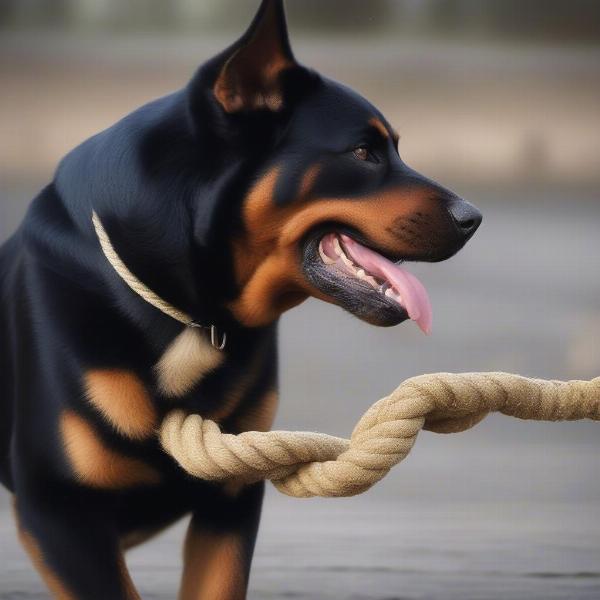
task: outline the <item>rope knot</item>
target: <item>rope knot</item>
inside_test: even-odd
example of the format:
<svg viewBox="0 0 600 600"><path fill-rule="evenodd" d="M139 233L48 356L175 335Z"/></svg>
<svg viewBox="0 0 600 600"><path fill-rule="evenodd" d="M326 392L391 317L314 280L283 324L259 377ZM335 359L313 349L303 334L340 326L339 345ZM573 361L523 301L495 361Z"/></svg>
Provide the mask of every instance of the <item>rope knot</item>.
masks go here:
<svg viewBox="0 0 600 600"><path fill-rule="evenodd" d="M225 481L233 479L249 483L269 478L282 493L298 497L321 496L350 496L364 492L386 475L389 470L408 456L421 429L444 433L463 431L475 425L489 413L495 411L518 418L550 421L584 419L600 420L600 380L560 382L526 378L506 372L452 374L442 373L423 375L406 380L391 394L372 405L357 423L349 440L319 433L282 431L260 432L250 431L235 435L222 432L217 424L196 414L186 415L181 411L172 411L163 422L160 434L162 446L189 474L209 481Z"/></svg>

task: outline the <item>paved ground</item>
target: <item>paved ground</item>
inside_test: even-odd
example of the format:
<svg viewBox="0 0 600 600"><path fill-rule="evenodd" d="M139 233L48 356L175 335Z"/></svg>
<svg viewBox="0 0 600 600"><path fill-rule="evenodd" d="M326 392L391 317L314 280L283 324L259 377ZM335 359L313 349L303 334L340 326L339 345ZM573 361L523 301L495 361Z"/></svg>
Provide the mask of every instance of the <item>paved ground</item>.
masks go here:
<svg viewBox="0 0 600 600"><path fill-rule="evenodd" d="M438 496L430 501L410 501L380 502L368 497L354 500L308 501L269 497L258 543L249 598L253 600L276 599L313 600L399 600L410 599L597 600L600 594L598 503L527 503L516 498L510 502L466 502L445 504ZM173 600L178 583L182 527L177 527L145 547L131 552L128 562L144 600ZM2 550L0 600L40 600L47 598L28 565L13 545ZM4 543L7 537L3 520L0 532Z"/></svg>

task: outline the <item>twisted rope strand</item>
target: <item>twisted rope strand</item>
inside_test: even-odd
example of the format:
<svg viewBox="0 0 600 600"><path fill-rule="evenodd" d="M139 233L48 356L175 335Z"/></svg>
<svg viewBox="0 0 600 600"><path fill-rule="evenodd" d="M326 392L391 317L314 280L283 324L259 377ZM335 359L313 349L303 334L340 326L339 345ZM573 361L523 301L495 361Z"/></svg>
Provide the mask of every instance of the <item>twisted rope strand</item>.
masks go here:
<svg viewBox="0 0 600 600"><path fill-rule="evenodd" d="M249 431L237 435L222 433L217 424L198 415L186 415L181 411L172 411L163 421L160 436L163 447L190 475L213 481L240 480L249 483L269 478L283 494L299 497L320 496L350 496L366 491L409 454L421 429L444 433L458 432L471 428L492 411L518 418L549 421L585 419L600 420L600 377L589 381L559 381L531 379L505 372L452 374L440 373L415 377L407 380L388 396L373 404L357 423L349 440L319 433L282 431L261 432Z"/></svg>

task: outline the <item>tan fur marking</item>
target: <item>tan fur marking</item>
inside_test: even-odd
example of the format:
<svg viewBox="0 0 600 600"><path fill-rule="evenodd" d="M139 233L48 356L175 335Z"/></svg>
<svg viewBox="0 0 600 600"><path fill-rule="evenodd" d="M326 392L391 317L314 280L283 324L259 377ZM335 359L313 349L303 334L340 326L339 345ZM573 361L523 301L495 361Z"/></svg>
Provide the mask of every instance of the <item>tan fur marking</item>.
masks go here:
<svg viewBox="0 0 600 600"><path fill-rule="evenodd" d="M389 132L385 125L384 124L380 119L376 117L371 117L373 118L369 119L368 123L377 129L385 139L389 138Z"/></svg>
<svg viewBox="0 0 600 600"><path fill-rule="evenodd" d="M279 244L283 246L298 242L307 230L317 224L325 221L334 220L348 224L358 229L371 239L376 240L379 247L390 252L410 252L411 248L402 248L398 239L390 235L385 235L390 222L404 215L409 215L423 207L427 202L427 191L412 192L403 196L399 196L397 191L392 190L378 195L366 196L361 199L328 199L316 200L309 205L291 215L282 228Z"/></svg>
<svg viewBox="0 0 600 600"><path fill-rule="evenodd" d="M28 554L34 566L42 578L53 597L57 600L76 600L76 597L70 592L68 588L52 570L47 565L42 551L34 537L20 525L18 517L17 518L17 530L19 539L22 545Z"/></svg>
<svg viewBox="0 0 600 600"><path fill-rule="evenodd" d="M248 196L244 209L244 218L246 225L245 235L233 242L234 261L237 281L244 290L241 297L232 304L231 308L238 318L248 325L265 324L277 317L280 313L304 301L309 295L298 286L303 280L297 268L296 250L292 248L277 249L277 241L285 215L298 209L275 207L273 200L274 191L279 173L279 167L275 166L262 176L253 187ZM282 270L286 270L290 265L294 266L285 277L281 277ZM265 209L258 214L254 212L254 208L259 206Z"/></svg>
<svg viewBox="0 0 600 600"><path fill-rule="evenodd" d="M212 346L206 336L206 331L188 327L174 339L155 366L159 388L166 395L172 397L181 397L191 390L204 375L213 370L223 361L223 353Z"/></svg>
<svg viewBox="0 0 600 600"><path fill-rule="evenodd" d="M300 187L299 194L299 199L306 199L310 194L314 186L317 177L320 171L320 165L314 164L307 169L303 176Z"/></svg>
<svg viewBox="0 0 600 600"><path fill-rule="evenodd" d="M282 252L281 254L268 256L263 262L258 264L239 298L230 305L233 312L240 321L248 326L259 326L268 324L277 318L280 314L305 300L310 294L302 293L290 295L290 291L304 287L304 281L295 262L296 256L295 252ZM284 304L276 300L280 298L289 298L290 302Z"/></svg>
<svg viewBox="0 0 600 600"><path fill-rule="evenodd" d="M156 470L137 459L124 456L113 450L106 447L92 426L84 419L72 411L66 409L61 416L60 427L66 454L75 473L80 480L91 487L107 489L122 489L141 485L156 484L160 479L160 475Z"/></svg>
<svg viewBox="0 0 600 600"><path fill-rule="evenodd" d="M221 536L207 532L199 533L190 526L186 538L184 549L184 567L179 600L244 600L246 588L246 568L244 564L242 546L239 537L232 535L225 535Z"/></svg>
<svg viewBox="0 0 600 600"><path fill-rule="evenodd" d="M261 250L264 257L269 252L277 233L278 223L265 223L265 228L262 232L258 224L249 220L248 207L257 204L268 203L272 204L275 186L279 175L279 168L276 166L271 169L257 181L251 190L246 200L244 219L246 224L246 231L243 237L233 241L235 259L234 263L236 279L240 286L245 285L256 266L257 258L260 258ZM269 244L264 250L261 246Z"/></svg>
<svg viewBox="0 0 600 600"><path fill-rule="evenodd" d="M233 249L237 280L242 290L240 295L229 307L240 321L249 326L261 326L273 321L284 311L300 303L310 295L331 302L330 298L309 284L301 271L298 243L307 231L317 224L328 221L340 222L356 228L369 238L375 240L381 250L393 253L410 253L411 249L389 230L389 223L418 210L424 210L429 201L428 190L415 190L400 194L396 189L360 198L317 198L308 203L295 203L284 206L276 206L273 201L273 194L279 171L278 167L273 167L255 185L248 195L244 207L245 234L233 242Z"/></svg>
<svg viewBox="0 0 600 600"><path fill-rule="evenodd" d="M155 430L157 415L150 398L143 384L137 376L127 371L112 369L110 370L97 370L89 371L85 376L86 397L98 410L109 423L121 434L132 439L142 439L151 435Z"/></svg>

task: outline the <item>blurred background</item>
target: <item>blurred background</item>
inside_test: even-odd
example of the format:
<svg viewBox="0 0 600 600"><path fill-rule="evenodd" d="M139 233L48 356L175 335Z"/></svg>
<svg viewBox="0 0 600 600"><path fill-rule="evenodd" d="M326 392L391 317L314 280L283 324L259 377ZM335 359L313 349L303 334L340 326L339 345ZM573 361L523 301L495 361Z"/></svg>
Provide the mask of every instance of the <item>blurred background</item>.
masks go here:
<svg viewBox="0 0 600 600"><path fill-rule="evenodd" d="M430 291L434 309L434 332L425 338L411 322L389 330L371 328L329 305L311 300L284 317L281 329L281 403L276 428L313 429L346 436L364 409L408 376L435 371L505 370L547 378L590 378L600 373L600 2L583 0L287 0L292 42L299 60L359 90L378 105L401 134L400 152L407 163L481 207L485 222L464 251L446 263L413 267ZM338 599L473 598L600 599L600 437L594 423L541 424L491 416L470 432L449 436L421 433L414 452L377 487L359 498L340 500L292 500L268 491L251 581L250 598ZM49 180L58 161L70 148L140 105L185 84L197 65L234 40L249 22L259 0L0 0L0 243L16 228L34 194ZM172 599L178 582L183 524L129 554L129 564L144 598ZM0 599L39 599L47 596L15 539L8 497L0 492Z"/></svg>

